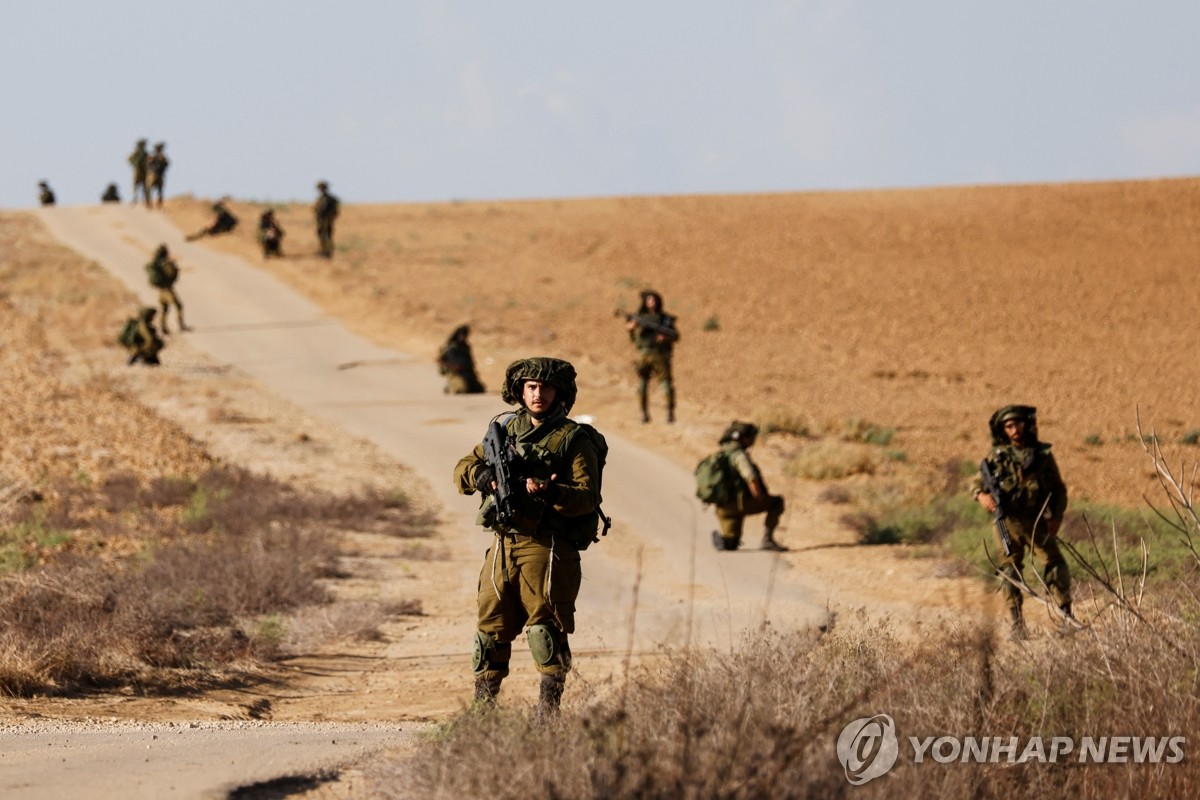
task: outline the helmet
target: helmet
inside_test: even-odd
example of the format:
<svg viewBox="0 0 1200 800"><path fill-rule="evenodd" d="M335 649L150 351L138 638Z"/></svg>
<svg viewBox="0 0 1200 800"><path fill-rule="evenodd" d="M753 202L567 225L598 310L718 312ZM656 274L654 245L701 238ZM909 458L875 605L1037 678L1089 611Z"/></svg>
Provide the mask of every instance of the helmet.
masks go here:
<svg viewBox="0 0 1200 800"><path fill-rule="evenodd" d="M162 257L168 255L168 249L166 244L160 244L155 252L155 257Z"/></svg>
<svg viewBox="0 0 1200 800"><path fill-rule="evenodd" d="M1014 404L1003 407L995 412L989 420L989 427L994 445L1008 444L1008 438L1003 429L1004 423L1009 420L1017 419L1026 422L1026 432L1030 440L1036 442L1038 438L1037 431L1037 408L1032 406Z"/></svg>
<svg viewBox="0 0 1200 800"><path fill-rule="evenodd" d="M470 328L468 324L463 324L454 329L449 338L452 341L469 336Z"/></svg>
<svg viewBox="0 0 1200 800"><path fill-rule="evenodd" d="M154 146L155 150L160 150L164 148L165 146L165 142L157 142Z"/></svg>
<svg viewBox="0 0 1200 800"><path fill-rule="evenodd" d="M150 321L157 313L157 310L153 307L146 306L142 308L140 312L140 317L144 320Z"/></svg>
<svg viewBox="0 0 1200 800"><path fill-rule="evenodd" d="M656 291L649 289L647 289L640 292L640 306L643 310L647 308L647 299L653 297L657 302L657 307L659 311L662 311L663 305L663 300L661 294Z"/></svg>
<svg viewBox="0 0 1200 800"><path fill-rule="evenodd" d="M719 443L723 444L728 442L735 441L740 443L752 439L756 438L759 430L757 426L752 423L738 421L734 420L726 429L721 436Z"/></svg>
<svg viewBox="0 0 1200 800"><path fill-rule="evenodd" d="M522 403L522 383L527 380L534 380L554 385L559 392L558 399L565 413L569 413L575 401L577 393L575 368L568 362L560 359L545 357L536 357L515 361L506 370L501 396L505 402L514 405Z"/></svg>
<svg viewBox="0 0 1200 800"><path fill-rule="evenodd" d="M320 191L325 191L329 189L329 185L326 181L322 180L316 184L316 188Z"/></svg>

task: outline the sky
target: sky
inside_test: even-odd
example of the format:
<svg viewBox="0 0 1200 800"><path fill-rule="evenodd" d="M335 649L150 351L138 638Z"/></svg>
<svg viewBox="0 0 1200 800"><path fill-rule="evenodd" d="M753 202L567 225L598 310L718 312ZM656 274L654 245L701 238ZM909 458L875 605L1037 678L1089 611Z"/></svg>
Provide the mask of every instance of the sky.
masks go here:
<svg viewBox="0 0 1200 800"><path fill-rule="evenodd" d="M0 208L34 206L38 180L48 180L62 204L93 204L110 181L128 198L132 174L125 159L138 138L167 143L167 195L312 202L316 180L325 179L346 204L678 194L727 194L1200 176L1200 2L1081 0L794 0L610 0L606 2L369 0L23 0L4 3L0 33Z"/></svg>

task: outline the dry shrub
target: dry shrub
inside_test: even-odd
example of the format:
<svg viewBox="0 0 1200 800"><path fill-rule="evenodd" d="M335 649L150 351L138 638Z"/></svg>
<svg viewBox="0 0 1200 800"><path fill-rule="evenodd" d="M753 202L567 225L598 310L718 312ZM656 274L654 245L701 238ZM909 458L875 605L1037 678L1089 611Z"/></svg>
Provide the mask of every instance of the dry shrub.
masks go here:
<svg viewBox="0 0 1200 800"><path fill-rule="evenodd" d="M907 736L1018 737L1023 745L1031 737L1074 736L1181 736L1195 730L1200 721L1194 663L1200 652L1200 635L1191 626L1174 632L1187 638L1186 653L1164 646L1146 626L1115 624L1103 634L1037 640L1020 647L999 646L993 629L968 627L948 628L915 645L895 638L888 626L827 634L814 645L813 635L755 636L735 653L675 652L661 665L637 671L626 685L599 700L583 697L568 705L557 720L541 724L518 709L463 715L415 757L378 763L369 772L374 796L389 798L443 796L618 798L735 797L739 798L898 797L1184 796L1200 779L1200 763L1193 759L1176 764L1081 764L1069 757L1057 763L954 763L914 762ZM886 777L858 787L849 784L834 749L839 732L851 721L881 713L894 717L901 740L900 760Z"/></svg>
<svg viewBox="0 0 1200 800"><path fill-rule="evenodd" d="M789 463L786 468L789 474L811 480L835 480L859 474L874 474L877 468L876 454L873 448L859 443L828 440L820 440L801 448L799 452Z"/></svg>

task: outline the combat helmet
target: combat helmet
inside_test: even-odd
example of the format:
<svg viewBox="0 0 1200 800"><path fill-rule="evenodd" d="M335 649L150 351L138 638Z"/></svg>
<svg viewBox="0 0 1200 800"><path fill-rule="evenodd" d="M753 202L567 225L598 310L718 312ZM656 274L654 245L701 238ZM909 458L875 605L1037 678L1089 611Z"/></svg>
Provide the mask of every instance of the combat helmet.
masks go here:
<svg viewBox="0 0 1200 800"><path fill-rule="evenodd" d="M160 258L164 257L168 255L168 248L166 244L160 244L157 248L154 255L155 258Z"/></svg>
<svg viewBox="0 0 1200 800"><path fill-rule="evenodd" d="M1023 420L1026 424L1026 435L1030 443L1038 442L1037 419L1037 410L1034 406L1011 404L998 409L989 419L989 427L992 437L993 445L1000 446L1008 443L1008 438L1004 431L1004 423L1009 420L1016 419Z"/></svg>
<svg viewBox="0 0 1200 800"><path fill-rule="evenodd" d="M522 403L522 383L527 380L539 381L555 386L559 393L557 398L565 413L569 413L577 397L576 372L572 364L564 360L546 357L535 357L515 361L506 370L501 396L502 400L508 404L515 405Z"/></svg>
<svg viewBox="0 0 1200 800"><path fill-rule="evenodd" d="M329 186L328 182L322 180L317 182L316 187L319 191L323 192L328 190Z"/></svg>
<svg viewBox="0 0 1200 800"><path fill-rule="evenodd" d="M139 315L142 320L149 322L156 316L158 310L150 306L146 306L141 308Z"/></svg>
<svg viewBox="0 0 1200 800"><path fill-rule="evenodd" d="M757 426L752 423L739 421L735 420L728 426L722 434L718 444L724 444L730 442L744 443L746 441L756 438L759 430Z"/></svg>

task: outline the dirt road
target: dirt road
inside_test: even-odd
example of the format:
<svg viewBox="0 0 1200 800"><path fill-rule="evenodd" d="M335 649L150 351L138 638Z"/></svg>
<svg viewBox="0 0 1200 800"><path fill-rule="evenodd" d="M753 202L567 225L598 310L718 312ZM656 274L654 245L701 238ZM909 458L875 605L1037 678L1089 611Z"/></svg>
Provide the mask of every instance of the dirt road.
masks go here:
<svg viewBox="0 0 1200 800"><path fill-rule="evenodd" d="M432 611L417 635L400 636L388 646L389 676L372 676L378 691L404 694L405 673L415 664L432 673L463 672L462 659L473 628L474 573L485 544L473 523L475 501L455 494L448 475L455 461L479 439L484 421L503 408L495 396L445 397L429 361L367 344L291 289L242 260L188 242L164 216L134 207L51 208L38 213L55 237L112 272L149 303L154 298L141 270L155 246L165 241L182 266L180 289L192 327L186 342L218 364L251 378L308 414L373 443L420 476L441 513L447 564L441 583L428 586ZM581 628L573 640L582 672L600 679L626 652L653 653L665 645L693 643L725 648L767 620L776 630L822 624L833 610L855 607L856 566L846 557L822 570L814 553L806 570L804 553L779 556L751 551L720 557L706 544L711 521L693 497L689 470L614 434L605 479L605 509L617 522L608 540L588 551L578 613ZM405 734L398 725L384 728L313 722L211 724L185 721L165 731L143 724L60 723L2 730L4 766L0 781L5 797L206 797L278 776L321 772L374 748L395 745ZM410 696L426 715L452 710L468 689L443 679L435 698ZM576 417L590 414L586 395L574 408ZM384 721L396 718L389 712L373 716ZM525 677L518 668L510 684ZM381 565L389 554L374 553Z"/></svg>

